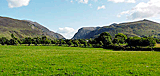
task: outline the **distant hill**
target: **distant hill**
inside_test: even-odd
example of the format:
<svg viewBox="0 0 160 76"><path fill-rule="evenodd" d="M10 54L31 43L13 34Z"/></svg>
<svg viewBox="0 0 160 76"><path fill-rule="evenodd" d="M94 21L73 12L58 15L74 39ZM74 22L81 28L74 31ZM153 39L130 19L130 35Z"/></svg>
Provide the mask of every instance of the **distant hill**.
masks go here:
<svg viewBox="0 0 160 76"><path fill-rule="evenodd" d="M63 39L65 38L61 35L57 33L51 31L45 27L36 22L34 22L27 20L19 20L6 17L0 17L0 37L4 37L11 38L10 34L11 36L12 32L16 37L20 38L29 37L33 37L31 38L36 37L46 36L53 39L57 38L58 39Z"/></svg>
<svg viewBox="0 0 160 76"><path fill-rule="evenodd" d="M97 27L87 27L87 30L86 28L86 27L84 27L80 29L79 30L74 36L73 39L85 39L94 38L103 32L109 32L112 36L113 37L116 35L114 34L123 33L130 37L131 36L142 36L140 37L146 36L150 36L158 38L160 38L160 25L159 23L144 19L145 20L142 20L134 22L123 23L117 24L115 23L109 26ZM90 29L91 29L93 30L88 30L89 28ZM94 29L91 28L97 28L95 29ZM84 32L81 32L82 31ZM88 32L85 32L86 31Z"/></svg>
<svg viewBox="0 0 160 76"><path fill-rule="evenodd" d="M76 33L72 39L78 39L85 38L86 34L87 35L92 31L99 29L101 27L84 27L80 29L79 29L77 33Z"/></svg>

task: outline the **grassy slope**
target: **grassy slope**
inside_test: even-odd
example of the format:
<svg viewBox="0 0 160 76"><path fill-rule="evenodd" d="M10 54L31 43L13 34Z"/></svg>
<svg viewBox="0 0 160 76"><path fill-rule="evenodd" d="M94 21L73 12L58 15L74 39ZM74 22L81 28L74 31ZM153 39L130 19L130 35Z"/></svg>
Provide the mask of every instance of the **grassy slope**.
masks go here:
<svg viewBox="0 0 160 76"><path fill-rule="evenodd" d="M53 39L57 38L61 38L59 39L63 38L63 36L57 33L52 32L48 29L41 25L35 22L27 21L23 20L19 20L6 17L0 17L0 38L3 37L5 37L10 39L12 37L9 35L13 34L17 37L19 38L32 37L30 38L37 37L41 37L45 35L46 36L49 38Z"/></svg>
<svg viewBox="0 0 160 76"><path fill-rule="evenodd" d="M51 75L151 75L153 76L160 75L160 52L139 52L115 51L107 50L100 48L82 48L51 46L0 46L0 75L46 75L44 76Z"/></svg>
<svg viewBox="0 0 160 76"><path fill-rule="evenodd" d="M158 23L147 20L140 20L142 21L129 22L125 23L121 23L114 26L113 25L107 26L102 27L96 30L92 31L85 36L85 38L88 38L95 37L103 32L109 32L113 38L115 35L115 34L122 33L128 36L128 37L133 36L150 36L158 38L160 38L160 24Z"/></svg>

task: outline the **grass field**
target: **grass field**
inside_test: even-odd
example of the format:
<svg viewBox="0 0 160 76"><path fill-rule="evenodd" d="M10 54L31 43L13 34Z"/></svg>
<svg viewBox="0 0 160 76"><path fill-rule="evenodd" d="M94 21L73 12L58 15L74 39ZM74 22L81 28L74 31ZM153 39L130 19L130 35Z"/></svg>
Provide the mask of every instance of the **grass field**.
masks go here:
<svg viewBox="0 0 160 76"><path fill-rule="evenodd" d="M156 46L156 48L160 48L160 44L156 44L155 48Z"/></svg>
<svg viewBox="0 0 160 76"><path fill-rule="evenodd" d="M146 76L148 75L155 76L159 76L160 74L160 52L148 51L116 51L108 50L100 48L84 48L70 47L50 46L0 46L0 76L13 75L25 75L33 76L42 75L46 76L51 75L51 76L60 75L67 75L65 76L72 75L77 76L96 75L117 75L129 75L133 76L138 75L142 75Z"/></svg>

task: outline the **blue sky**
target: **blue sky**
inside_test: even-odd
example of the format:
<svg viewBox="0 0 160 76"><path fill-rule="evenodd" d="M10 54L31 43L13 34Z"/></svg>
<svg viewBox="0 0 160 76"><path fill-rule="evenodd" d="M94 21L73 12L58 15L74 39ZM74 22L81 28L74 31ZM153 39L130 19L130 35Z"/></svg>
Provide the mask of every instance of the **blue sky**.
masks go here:
<svg viewBox="0 0 160 76"><path fill-rule="evenodd" d="M89 27L104 26L108 26L109 24L133 21L145 19L154 20L152 21L160 22L160 0L0 0L0 16L9 17L22 20L29 20L37 22L48 28L53 31L62 34L64 37L69 38L73 37L73 35L77 32L79 28L84 27Z"/></svg>

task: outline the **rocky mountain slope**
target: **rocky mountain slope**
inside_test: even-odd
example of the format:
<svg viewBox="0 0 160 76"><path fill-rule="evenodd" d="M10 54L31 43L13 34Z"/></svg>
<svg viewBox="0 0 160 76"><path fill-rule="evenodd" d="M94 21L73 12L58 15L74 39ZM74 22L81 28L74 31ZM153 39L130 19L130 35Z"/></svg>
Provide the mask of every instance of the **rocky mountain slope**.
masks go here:
<svg viewBox="0 0 160 76"><path fill-rule="evenodd" d="M101 27L84 27L80 29L79 29L77 33L76 33L72 39L77 39L86 38L84 37L90 33L90 32L100 28Z"/></svg>
<svg viewBox="0 0 160 76"><path fill-rule="evenodd" d="M145 19L143 20L133 22L123 23L117 24L115 23L109 26L98 27L98 29L88 30L87 29L87 33L85 32L80 32L82 31L86 31L85 27L84 27L80 29L79 30L75 35L73 38L74 39L86 39L93 38L97 36L103 32L109 32L112 36L113 37L116 35L114 34L122 33L126 34L128 36L150 36L158 38L160 38L160 24L156 22L150 21ZM91 28L97 28L95 27L87 27L88 29Z"/></svg>
<svg viewBox="0 0 160 76"><path fill-rule="evenodd" d="M31 38L36 37L40 37L45 35L46 36L53 39L57 38L58 39L63 39L65 38L61 35L57 33L51 31L45 27L36 22L34 22L27 20L19 20L6 17L0 17L0 37L4 37L11 38L10 36L12 32L16 37L20 38L29 37L33 37Z"/></svg>

